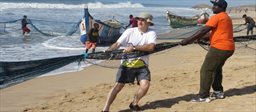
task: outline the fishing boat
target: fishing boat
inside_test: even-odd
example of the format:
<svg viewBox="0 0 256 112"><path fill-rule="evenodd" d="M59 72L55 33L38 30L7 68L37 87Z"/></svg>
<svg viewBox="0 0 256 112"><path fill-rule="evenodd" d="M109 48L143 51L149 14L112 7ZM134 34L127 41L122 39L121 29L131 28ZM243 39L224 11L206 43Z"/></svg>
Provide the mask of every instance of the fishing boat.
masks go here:
<svg viewBox="0 0 256 112"><path fill-rule="evenodd" d="M122 27L122 24L117 20L113 17L112 19L107 20L103 21L94 19L88 11L88 9L86 6L84 9L84 19L83 19L85 24L85 28L86 32L90 32L89 31L93 26L94 23L98 23L99 25L99 32L100 40L100 44L106 44L115 42L120 36L121 35L120 31Z"/></svg>
<svg viewBox="0 0 256 112"><path fill-rule="evenodd" d="M12 61L0 61L0 89L3 88L28 80L41 75L49 72L62 67L76 61L80 61L84 59L84 55L82 53L79 55L74 55L63 57L58 57L43 59L32 60ZM92 27L94 23L98 23L99 25L99 31L100 39L102 44L112 43L116 41L120 36L121 23L117 20L114 18L104 21L99 20L95 20L88 12L88 8L84 8L84 15L83 19L86 24L85 25L86 31L87 33L91 27L92 29ZM57 36L55 35L50 35L44 31L40 30L38 27L31 22L34 20L30 21L30 25L38 31L41 35L48 36ZM72 35L76 32L81 21L79 21L71 31L67 32ZM20 20L17 20L13 22L7 22L10 23L18 23L16 22Z"/></svg>
<svg viewBox="0 0 256 112"><path fill-rule="evenodd" d="M206 23L209 17L209 14L205 12L202 13L202 14L191 17L179 16L167 10L166 15L167 13L167 18L169 23L172 28L180 28L190 26L194 26L204 24Z"/></svg>

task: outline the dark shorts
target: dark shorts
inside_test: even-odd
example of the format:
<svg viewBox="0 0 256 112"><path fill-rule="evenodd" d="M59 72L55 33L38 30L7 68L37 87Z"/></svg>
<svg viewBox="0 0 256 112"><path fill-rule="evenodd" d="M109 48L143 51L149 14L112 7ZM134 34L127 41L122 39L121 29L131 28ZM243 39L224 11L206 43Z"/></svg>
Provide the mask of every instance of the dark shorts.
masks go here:
<svg viewBox="0 0 256 112"><path fill-rule="evenodd" d="M253 29L255 26L255 24L248 24L247 29L249 30L253 30Z"/></svg>
<svg viewBox="0 0 256 112"><path fill-rule="evenodd" d="M146 80L150 81L150 72L148 68L149 67L133 68L129 68L121 66L120 66L117 73L116 78L116 82L121 83L134 83L135 79L135 77L138 82L139 85L139 81L143 79Z"/></svg>

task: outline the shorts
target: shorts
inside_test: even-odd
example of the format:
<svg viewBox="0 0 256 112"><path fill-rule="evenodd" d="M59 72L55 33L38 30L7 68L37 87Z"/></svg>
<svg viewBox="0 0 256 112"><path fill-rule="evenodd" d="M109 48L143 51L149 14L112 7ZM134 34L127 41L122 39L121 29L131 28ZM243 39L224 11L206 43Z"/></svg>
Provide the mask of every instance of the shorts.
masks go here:
<svg viewBox="0 0 256 112"><path fill-rule="evenodd" d="M121 83L134 83L135 79L136 78L138 85L139 83L139 81L143 79L146 80L150 81L151 78L150 73L150 72L147 66L146 66L139 68L130 68L122 66L120 66L117 73L116 78L116 82Z"/></svg>
<svg viewBox="0 0 256 112"><path fill-rule="evenodd" d="M80 40L84 45L87 39L87 35L85 34L83 35L81 35Z"/></svg>
<svg viewBox="0 0 256 112"><path fill-rule="evenodd" d="M95 49L97 44L98 43L94 42L86 41L86 49L91 49L89 48Z"/></svg>
<svg viewBox="0 0 256 112"><path fill-rule="evenodd" d="M248 24L247 29L249 30L253 30L253 29L255 25L256 24Z"/></svg>
<svg viewBox="0 0 256 112"><path fill-rule="evenodd" d="M29 34L30 31L31 30L26 27L24 27L22 28L23 32L28 32Z"/></svg>

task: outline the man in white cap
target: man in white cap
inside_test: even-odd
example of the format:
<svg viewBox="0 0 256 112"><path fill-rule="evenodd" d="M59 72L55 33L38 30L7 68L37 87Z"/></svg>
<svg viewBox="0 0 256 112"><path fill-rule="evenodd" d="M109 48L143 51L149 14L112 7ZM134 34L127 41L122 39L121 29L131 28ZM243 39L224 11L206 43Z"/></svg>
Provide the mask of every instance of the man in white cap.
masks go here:
<svg viewBox="0 0 256 112"><path fill-rule="evenodd" d="M108 112L110 108L110 107L117 95L119 93L126 83L133 83L136 79L139 86L139 87L135 94L133 101L130 103L129 108L134 111L137 111L141 109L138 105L139 100L146 94L149 88L150 84L150 72L148 68L148 64L149 56L147 55L148 56L137 57L137 58L121 60L121 64L116 76L116 82L113 87L110 91L108 95L106 103L103 109L103 112ZM124 32L121 36L117 41L117 42L110 46L107 50L109 51L117 49L121 46L125 47L124 52L131 52L136 50L137 51L149 52L154 50L156 43L157 34L151 29L148 27L153 25L152 21L153 17L151 14L144 12L135 18L138 20L138 27L132 28L130 28L124 31Z"/></svg>

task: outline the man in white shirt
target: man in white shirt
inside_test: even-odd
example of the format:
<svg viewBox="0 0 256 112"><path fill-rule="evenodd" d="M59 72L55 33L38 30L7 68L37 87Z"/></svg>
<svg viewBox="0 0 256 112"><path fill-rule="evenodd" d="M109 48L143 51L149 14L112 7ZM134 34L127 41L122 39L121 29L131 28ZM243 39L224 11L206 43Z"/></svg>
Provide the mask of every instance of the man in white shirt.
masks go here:
<svg viewBox="0 0 256 112"><path fill-rule="evenodd" d="M121 60L121 64L116 77L116 82L113 87L110 91L108 95L106 103L103 109L103 112L108 112L110 108L110 107L117 95L119 93L126 83L133 83L136 79L139 85L139 89L136 92L133 100L129 106L130 110L137 111L141 109L138 105L139 100L146 94L149 88L150 84L150 72L148 68L149 63L148 62L149 56L147 55L148 56L144 56L131 59ZM124 32L121 36L117 41L117 42L110 46L107 50L109 51L114 50L120 47L121 46L125 47L124 52L131 52L135 50L139 51L148 52L153 51L155 47L156 43L156 39L157 37L155 31L154 31L148 27L153 25L152 21L153 17L151 14L144 12L137 17L136 18L138 22L138 27L132 28L130 28L124 31Z"/></svg>

